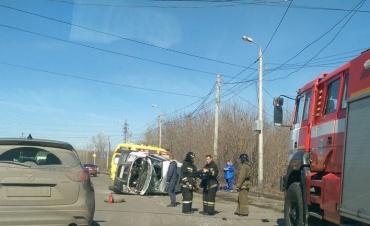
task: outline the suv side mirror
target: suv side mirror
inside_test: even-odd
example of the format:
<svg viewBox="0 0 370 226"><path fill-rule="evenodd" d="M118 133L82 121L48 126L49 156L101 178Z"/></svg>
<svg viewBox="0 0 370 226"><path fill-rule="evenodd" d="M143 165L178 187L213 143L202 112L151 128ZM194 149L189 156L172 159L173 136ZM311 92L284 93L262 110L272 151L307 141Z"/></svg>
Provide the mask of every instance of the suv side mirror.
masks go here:
<svg viewBox="0 0 370 226"><path fill-rule="evenodd" d="M282 125L283 121L283 112L282 108L284 101L285 100L281 97L277 97L273 99L274 113L274 124L277 125Z"/></svg>

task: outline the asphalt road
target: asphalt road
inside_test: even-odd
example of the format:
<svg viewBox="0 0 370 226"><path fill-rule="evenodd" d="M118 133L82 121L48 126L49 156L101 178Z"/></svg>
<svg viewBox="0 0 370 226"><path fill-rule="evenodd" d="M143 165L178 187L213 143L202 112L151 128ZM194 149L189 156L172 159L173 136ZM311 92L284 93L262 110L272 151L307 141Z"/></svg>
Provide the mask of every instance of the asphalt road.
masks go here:
<svg viewBox="0 0 370 226"><path fill-rule="evenodd" d="M247 217L240 217L233 214L236 207L236 203L229 199L222 198L222 191L218 192L219 196L216 201L216 209L219 213L214 216L205 216L196 212L190 215L181 214L181 205L175 208L166 207L169 202L169 196L148 196L126 195L115 195L114 198L123 198L126 202L111 204L104 202L110 192L107 187L112 183L107 176L100 174L97 178L93 178L93 183L95 188L96 202L96 209L93 226L109 226L138 225L143 226L182 225L191 226L195 225L204 226L236 225L251 226L283 226L282 221L282 213L272 208L259 207L255 206L250 206L250 215ZM194 194L193 207L202 210L202 198L200 194ZM177 201L182 202L181 193L177 197Z"/></svg>

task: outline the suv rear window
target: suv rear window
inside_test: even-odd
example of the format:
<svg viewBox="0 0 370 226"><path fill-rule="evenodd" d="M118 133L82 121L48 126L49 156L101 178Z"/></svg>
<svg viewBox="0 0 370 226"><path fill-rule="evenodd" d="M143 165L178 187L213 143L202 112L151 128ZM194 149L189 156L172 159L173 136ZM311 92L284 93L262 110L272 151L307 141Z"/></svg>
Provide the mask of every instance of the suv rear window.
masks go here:
<svg viewBox="0 0 370 226"><path fill-rule="evenodd" d="M0 147L0 162L8 162L19 163L31 166L32 167L37 167L60 166L73 166L80 165L79 160L74 152L70 150L54 148L40 147L23 147L25 146L11 147L7 146L5 147Z"/></svg>

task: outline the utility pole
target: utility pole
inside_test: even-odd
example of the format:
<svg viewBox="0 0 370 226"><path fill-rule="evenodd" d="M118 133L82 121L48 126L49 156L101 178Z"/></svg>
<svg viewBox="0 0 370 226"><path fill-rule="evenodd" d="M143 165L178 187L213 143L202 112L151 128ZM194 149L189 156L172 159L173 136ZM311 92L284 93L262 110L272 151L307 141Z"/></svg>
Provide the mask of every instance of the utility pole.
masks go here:
<svg viewBox="0 0 370 226"><path fill-rule="evenodd" d="M124 143L127 143L128 139L128 125L127 120L125 120L123 129L124 137Z"/></svg>
<svg viewBox="0 0 370 226"><path fill-rule="evenodd" d="M213 150L214 154L214 157L217 161L218 153L218 137L219 119L220 101L220 96L221 80L221 76L219 75L217 75L216 80L216 90L215 103L216 101L215 116L214 141L214 146Z"/></svg>
<svg viewBox="0 0 370 226"><path fill-rule="evenodd" d="M108 147L107 151L106 164L106 170L108 174L109 172L109 164L110 150L111 152L110 148L111 148L110 138L108 135Z"/></svg>
<svg viewBox="0 0 370 226"><path fill-rule="evenodd" d="M161 119L162 115L161 111L158 115L158 146L161 147L162 143L162 124Z"/></svg>
<svg viewBox="0 0 370 226"><path fill-rule="evenodd" d="M157 104L152 104L152 108L157 108L158 110L158 116L157 120L158 126L158 146L161 147L162 145L162 119L161 121L162 117L162 114L160 106L156 105Z"/></svg>
<svg viewBox="0 0 370 226"><path fill-rule="evenodd" d="M261 187L263 186L263 131L264 133L263 126L263 76L263 56L262 49L259 45L259 96L259 111L258 118L260 130L258 142L258 186Z"/></svg>
<svg viewBox="0 0 370 226"><path fill-rule="evenodd" d="M257 127L255 130L259 132L258 135L258 186L261 187L263 186L263 123L263 85L262 87L263 81L263 54L261 46L252 39L251 37L244 35L242 39L247 42L252 43L258 46L259 50L259 58L258 56L259 64L259 79L258 104L259 104L258 109L258 114Z"/></svg>

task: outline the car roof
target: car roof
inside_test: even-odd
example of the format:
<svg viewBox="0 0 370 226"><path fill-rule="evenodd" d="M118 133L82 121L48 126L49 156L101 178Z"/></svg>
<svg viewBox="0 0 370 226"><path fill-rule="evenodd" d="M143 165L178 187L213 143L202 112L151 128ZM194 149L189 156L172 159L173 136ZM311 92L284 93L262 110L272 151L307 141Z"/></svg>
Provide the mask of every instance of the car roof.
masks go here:
<svg viewBox="0 0 370 226"><path fill-rule="evenodd" d="M70 150L74 150L73 146L70 144L66 142L57 141L53 140L39 139L35 139L17 138L0 138L0 145L19 145L24 146L22 145L29 146L36 146L49 147L65 149Z"/></svg>

